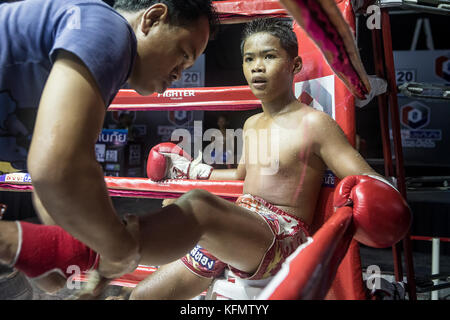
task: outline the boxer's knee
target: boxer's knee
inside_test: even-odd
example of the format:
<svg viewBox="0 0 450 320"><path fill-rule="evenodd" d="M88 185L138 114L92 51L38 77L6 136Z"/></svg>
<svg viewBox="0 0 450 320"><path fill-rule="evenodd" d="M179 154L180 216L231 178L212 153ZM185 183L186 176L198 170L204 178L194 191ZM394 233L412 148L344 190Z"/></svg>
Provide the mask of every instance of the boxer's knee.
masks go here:
<svg viewBox="0 0 450 320"><path fill-rule="evenodd" d="M181 200L201 201L206 201L210 199L212 195L211 193L205 190L201 189L192 189L179 198Z"/></svg>
<svg viewBox="0 0 450 320"><path fill-rule="evenodd" d="M216 196L205 190L201 189L193 189L186 193L177 200L176 204L180 205L185 211L192 215L203 225L207 225L208 223L214 215L212 208L216 208L219 204Z"/></svg>
<svg viewBox="0 0 450 320"><path fill-rule="evenodd" d="M189 191L176 200L176 204L180 206L189 210L193 214L201 210L204 205L210 201L212 194L204 190L200 189L194 189Z"/></svg>

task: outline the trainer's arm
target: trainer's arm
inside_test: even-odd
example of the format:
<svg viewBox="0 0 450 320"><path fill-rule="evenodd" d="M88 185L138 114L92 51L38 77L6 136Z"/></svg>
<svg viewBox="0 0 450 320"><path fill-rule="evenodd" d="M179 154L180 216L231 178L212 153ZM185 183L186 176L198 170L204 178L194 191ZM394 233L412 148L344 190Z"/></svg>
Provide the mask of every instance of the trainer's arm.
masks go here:
<svg viewBox="0 0 450 320"><path fill-rule="evenodd" d="M103 124L106 108L96 83L89 71L80 60L70 53L60 51L48 78L41 99L28 158L28 167L36 193L43 206L55 222L81 241L111 261L119 261L137 251L137 244L121 222L114 209L106 187L102 169L96 160L94 146Z"/></svg>
<svg viewBox="0 0 450 320"><path fill-rule="evenodd" d="M32 199L33 205L36 211L37 212L41 222L46 225L56 225L55 221L53 219L47 211L43 205L36 192L32 192Z"/></svg>
<svg viewBox="0 0 450 320"><path fill-rule="evenodd" d="M354 175L373 175L382 176L371 168L358 151L354 149L348 141L344 133L337 123L327 115L321 112L318 112L311 115L312 126L314 128L314 149L317 155L322 158L325 163L328 167L337 177L341 179L347 176Z"/></svg>

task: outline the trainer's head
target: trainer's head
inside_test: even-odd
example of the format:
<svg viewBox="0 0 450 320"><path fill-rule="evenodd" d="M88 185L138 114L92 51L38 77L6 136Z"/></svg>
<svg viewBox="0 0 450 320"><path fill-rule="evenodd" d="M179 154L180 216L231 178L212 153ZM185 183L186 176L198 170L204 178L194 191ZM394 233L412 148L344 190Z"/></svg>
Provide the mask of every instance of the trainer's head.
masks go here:
<svg viewBox="0 0 450 320"><path fill-rule="evenodd" d="M294 75L300 71L302 66L301 58L298 55L298 44L296 35L293 31L291 22L282 19L272 18L255 19L245 25L241 45L241 52L243 59L243 70L247 81L254 94L261 99L267 99L276 98L276 94L283 94L291 90Z"/></svg>
<svg viewBox="0 0 450 320"><path fill-rule="evenodd" d="M211 34L216 31L217 17L211 0L117 0L113 7L126 18L135 32L137 40L137 57L132 73L128 81L131 87L141 94L145 95L155 92L163 93L173 81L179 79L183 70L193 65L195 61L205 49Z"/></svg>

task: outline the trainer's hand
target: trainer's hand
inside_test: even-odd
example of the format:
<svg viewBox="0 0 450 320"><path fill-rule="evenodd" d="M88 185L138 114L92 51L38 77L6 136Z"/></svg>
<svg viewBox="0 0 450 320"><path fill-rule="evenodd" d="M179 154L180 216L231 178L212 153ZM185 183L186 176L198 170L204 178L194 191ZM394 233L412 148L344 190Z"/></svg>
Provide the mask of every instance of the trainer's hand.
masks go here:
<svg viewBox="0 0 450 320"><path fill-rule="evenodd" d="M126 226L126 230L131 234L135 242L133 248L129 250L128 254L120 260L112 260L107 257L103 256L100 257L99 265L98 270L101 275L106 278L112 279L120 277L124 274L129 273L134 271L138 265L141 257L139 245L138 241L139 225L139 220L137 216L131 215L125 215L124 222Z"/></svg>
<svg viewBox="0 0 450 320"><path fill-rule="evenodd" d="M339 183L334 194L334 207L340 207L348 205L353 207L353 221L355 228L355 239L360 242L371 247L382 248L388 247L393 245L404 238L411 224L411 213L407 203L400 193L385 180L376 176L357 175L355 176L347 176Z"/></svg>
<svg viewBox="0 0 450 320"><path fill-rule="evenodd" d="M140 258L139 246L137 244L136 251L132 251L129 256L120 261L111 261L104 257L100 257L98 269L89 272L85 286L78 292L68 298L68 300L93 300L98 298L113 279L118 278L124 274L129 273L134 271L138 265ZM137 216L133 215L125 215L124 222L126 225L126 229L133 237L137 242L139 230L139 220Z"/></svg>
<svg viewBox="0 0 450 320"><path fill-rule="evenodd" d="M194 160L182 149L178 146L172 143L162 143L155 146L150 150L147 163L147 176L152 180L157 181L165 179L208 179L211 173L213 168L206 164L201 163L202 159L202 153L200 152L199 156Z"/></svg>
<svg viewBox="0 0 450 320"><path fill-rule="evenodd" d="M80 290L66 298L65 300L94 300L98 299L103 292L106 287L108 286L111 279L106 278L101 276L98 270L93 270L88 273L87 277L87 281L85 285Z"/></svg>

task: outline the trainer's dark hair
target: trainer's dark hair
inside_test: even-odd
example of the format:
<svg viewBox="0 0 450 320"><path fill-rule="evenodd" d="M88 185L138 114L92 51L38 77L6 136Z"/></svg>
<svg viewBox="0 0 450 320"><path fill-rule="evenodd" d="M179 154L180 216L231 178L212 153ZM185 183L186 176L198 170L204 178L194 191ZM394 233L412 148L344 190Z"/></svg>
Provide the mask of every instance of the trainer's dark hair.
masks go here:
<svg viewBox="0 0 450 320"><path fill-rule="evenodd" d="M251 35L262 32L266 32L279 39L282 47L284 49L287 51L291 58L295 58L298 54L298 43L296 35L293 30L291 22L284 19L276 18L258 18L247 23L244 28L243 33L241 44L241 54L243 54L243 49L246 41Z"/></svg>
<svg viewBox="0 0 450 320"><path fill-rule="evenodd" d="M169 22L178 26L184 26L189 25L189 23L197 21L200 17L207 17L209 22L210 30L210 34L214 34L217 30L218 23L218 17L211 0L116 0L114 4L114 9L132 12L135 12L149 7L157 3L163 3L168 7L169 15Z"/></svg>

